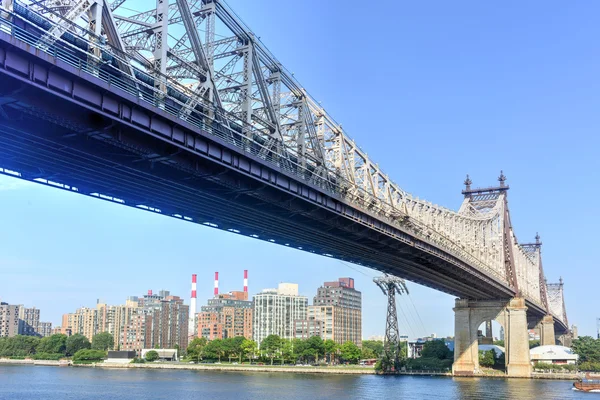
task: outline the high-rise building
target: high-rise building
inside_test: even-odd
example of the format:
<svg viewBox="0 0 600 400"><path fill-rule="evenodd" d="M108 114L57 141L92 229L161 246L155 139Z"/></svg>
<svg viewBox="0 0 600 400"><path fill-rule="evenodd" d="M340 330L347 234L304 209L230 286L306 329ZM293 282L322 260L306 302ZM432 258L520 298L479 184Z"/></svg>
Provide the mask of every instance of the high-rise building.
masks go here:
<svg viewBox="0 0 600 400"><path fill-rule="evenodd" d="M92 341L94 335L100 332L98 328L99 324L98 314L99 310L85 307L81 307L73 313L64 314L62 318L62 328L71 330L71 334L82 334L90 341Z"/></svg>
<svg viewBox="0 0 600 400"><path fill-rule="evenodd" d="M317 336L322 337L323 333L323 324L321 320L313 319L302 319L300 320L294 320L294 326L295 338L300 339L307 339L313 336ZM310 311L310 305L309 308Z"/></svg>
<svg viewBox="0 0 600 400"><path fill-rule="evenodd" d="M19 305L10 305L7 303L2 302L0 305L0 337L10 337L15 336L19 334Z"/></svg>
<svg viewBox="0 0 600 400"><path fill-rule="evenodd" d="M77 309L74 313L64 314L62 320L62 327L57 328L53 331L69 335L74 334L82 334L92 341L94 336L99 333L108 332L114 337L114 349L135 351L141 354L142 349L158 346L162 348L173 348L177 345L180 349L186 349L188 341L187 332L188 328L189 306L183 304L183 300L176 296L172 296L169 291L162 290L157 294L153 294L150 289L147 295L140 297L135 296L129 297L124 305L112 306L97 301L96 308L90 308L84 307Z"/></svg>
<svg viewBox="0 0 600 400"><path fill-rule="evenodd" d="M214 298L208 300L207 306L201 306L201 311L197 316L197 333L198 337L204 337L209 340L231 338L238 336L242 336L248 339L252 339L253 302L248 300L248 271L244 270L244 291L234 291L224 294L219 294L218 289L218 273L215 273L215 285Z"/></svg>
<svg viewBox="0 0 600 400"><path fill-rule="evenodd" d="M34 307L30 308L27 308L22 305L19 305L19 335L34 336L38 335L36 330L40 322L40 310Z"/></svg>
<svg viewBox="0 0 600 400"><path fill-rule="evenodd" d="M71 336L72 335L72 331L70 328L66 327L57 326L57 327L52 328L51 333L52 335L57 334L63 334L67 336ZM63 317L64 319L64 314Z"/></svg>
<svg viewBox="0 0 600 400"><path fill-rule="evenodd" d="M198 336L207 338L208 340L229 338L238 336L242 336L248 339L252 339L252 320L253 314L252 301L241 300L234 292L227 294L220 294L218 298L214 299L209 299L207 305L201 307L201 311L198 315Z"/></svg>
<svg viewBox="0 0 600 400"><path fill-rule="evenodd" d="M146 338L146 344L147 348L153 348L155 347L172 349L177 347L184 350L188 344L189 305L183 305L183 300L177 296L172 296L168 294L158 302L145 302L144 308L146 309L147 315L145 324Z"/></svg>
<svg viewBox="0 0 600 400"><path fill-rule="evenodd" d="M312 306L308 307L308 314L307 319L321 321L321 325L322 331L320 336L325 340L331 339L340 344L350 341L360 346L362 345L362 301L361 292L354 288L354 278L341 278L336 282L325 282L324 285L317 290L317 295L314 297Z"/></svg>
<svg viewBox="0 0 600 400"><path fill-rule="evenodd" d="M119 328L114 332L115 349L123 350L136 351L140 356L142 349L150 347L146 345L146 324L148 316L144 309L132 304L127 304L122 306L118 306L115 315L116 326Z"/></svg>
<svg viewBox="0 0 600 400"><path fill-rule="evenodd" d="M296 330L295 321L300 320L305 320L307 311L308 303L307 297L298 295L298 285L289 283L280 283L278 289L266 289L254 296L253 333L253 340L260 344L269 335L274 334L286 339L293 339L296 335Z"/></svg>
<svg viewBox="0 0 600 400"><path fill-rule="evenodd" d="M50 322L40 322L37 327L36 332L37 335L41 337L47 337L52 335L52 323Z"/></svg>

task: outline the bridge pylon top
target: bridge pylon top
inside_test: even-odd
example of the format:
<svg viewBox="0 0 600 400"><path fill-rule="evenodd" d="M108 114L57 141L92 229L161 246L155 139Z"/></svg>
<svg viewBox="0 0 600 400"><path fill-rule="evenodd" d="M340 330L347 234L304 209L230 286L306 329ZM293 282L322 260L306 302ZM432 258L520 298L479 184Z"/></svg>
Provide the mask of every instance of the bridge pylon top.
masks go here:
<svg viewBox="0 0 600 400"><path fill-rule="evenodd" d="M523 243L520 245L524 248L530 249L534 250L541 247L542 245L541 238L539 234L536 231L535 242L531 243Z"/></svg>
<svg viewBox="0 0 600 400"><path fill-rule="evenodd" d="M465 186L465 190L461 192L466 198L472 197L474 195L481 195L498 194L502 192L506 192L510 187L505 183L507 179L502 170L498 178L499 184L498 186L493 186L481 188L471 188L472 182L468 173L464 182Z"/></svg>

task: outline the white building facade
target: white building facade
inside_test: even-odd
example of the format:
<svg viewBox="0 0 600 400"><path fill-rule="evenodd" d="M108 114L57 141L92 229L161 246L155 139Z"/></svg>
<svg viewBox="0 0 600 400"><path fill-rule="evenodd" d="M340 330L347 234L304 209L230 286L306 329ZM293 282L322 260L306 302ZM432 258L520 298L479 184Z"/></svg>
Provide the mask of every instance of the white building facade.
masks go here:
<svg viewBox="0 0 600 400"><path fill-rule="evenodd" d="M273 334L285 339L291 339L295 337L294 322L297 320L305 320L307 317L308 297L298 295L298 285L289 283L280 283L278 289L266 289L254 296L253 335L253 339L258 345L268 336Z"/></svg>

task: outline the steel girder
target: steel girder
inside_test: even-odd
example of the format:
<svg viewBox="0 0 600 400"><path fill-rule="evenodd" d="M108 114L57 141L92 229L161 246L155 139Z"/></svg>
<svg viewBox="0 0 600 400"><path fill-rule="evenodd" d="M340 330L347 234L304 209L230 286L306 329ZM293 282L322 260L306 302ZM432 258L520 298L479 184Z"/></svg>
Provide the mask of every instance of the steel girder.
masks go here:
<svg viewBox="0 0 600 400"><path fill-rule="evenodd" d="M109 6L101 0L45 0L32 2L15 0L43 18L50 28L39 27L44 31L42 50L58 41L73 47L66 34L89 43L90 58L102 66L108 54L112 60L107 66L135 78L140 98L152 98L158 108L165 108L169 104L178 108L180 120L198 119L208 126L219 125L232 133L241 132L247 137L247 147L252 143L261 145L260 157L276 157L284 163L298 165L302 179L322 183L350 204L435 245L475 268L507 283L515 292L542 306L544 302L541 262L536 262L517 241L511 222L505 189L469 193L458 212L431 203L409 194L391 180L347 134L344 130L294 78L226 4L216 0L181 0L170 4L168 0L157 0L155 8L138 13L130 11L127 0L116 0ZM4 11L12 11L13 1L4 1ZM205 33L203 42L199 32ZM101 43L105 35L107 44Z"/></svg>

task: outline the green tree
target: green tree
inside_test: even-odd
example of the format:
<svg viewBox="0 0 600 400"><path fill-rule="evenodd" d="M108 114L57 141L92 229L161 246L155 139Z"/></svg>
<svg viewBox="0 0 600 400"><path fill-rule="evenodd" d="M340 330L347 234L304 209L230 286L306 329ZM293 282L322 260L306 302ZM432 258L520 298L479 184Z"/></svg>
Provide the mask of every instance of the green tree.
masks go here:
<svg viewBox="0 0 600 400"><path fill-rule="evenodd" d="M153 350L146 352L145 357L146 361L151 362L155 361L159 359L159 355L157 351Z"/></svg>
<svg viewBox="0 0 600 400"><path fill-rule="evenodd" d="M307 346L306 341L298 338L294 338L291 342L292 346L292 358L294 362L298 362L299 359L303 359L305 358L304 353Z"/></svg>
<svg viewBox="0 0 600 400"><path fill-rule="evenodd" d="M540 340L530 340L529 343L529 347L530 349L540 346Z"/></svg>
<svg viewBox="0 0 600 400"><path fill-rule="evenodd" d="M106 354L104 351L87 349L79 349L73 356L73 362L96 362L101 361L105 358Z"/></svg>
<svg viewBox="0 0 600 400"><path fill-rule="evenodd" d="M95 350L100 350L105 351L114 349L114 341L113 337L110 333L106 332L102 332L93 336L91 348Z"/></svg>
<svg viewBox="0 0 600 400"><path fill-rule="evenodd" d="M20 335L12 337L0 338L0 356L13 357L27 357L33 355L39 345L40 339L36 337Z"/></svg>
<svg viewBox="0 0 600 400"><path fill-rule="evenodd" d="M187 348L187 356L192 359L196 360L198 363L202 358L204 354L204 350L207 344L207 340L204 336L199 338L194 338L190 343Z"/></svg>
<svg viewBox="0 0 600 400"><path fill-rule="evenodd" d="M223 344L223 339L215 339L208 342L204 350L205 355L209 359L216 359L220 362L225 350Z"/></svg>
<svg viewBox="0 0 600 400"><path fill-rule="evenodd" d="M333 340L332 339L328 339L323 342L324 353L329 355L329 363L332 364L334 363L335 355L337 352L339 347L337 343Z"/></svg>
<svg viewBox="0 0 600 400"><path fill-rule="evenodd" d="M373 359L377 358L377 356L373 351L373 350L369 348L363 347L361 351L361 359Z"/></svg>
<svg viewBox="0 0 600 400"><path fill-rule="evenodd" d="M242 342L241 347L243 353L247 358L250 363L252 358L253 359L257 351L258 346L257 345L255 341L246 339Z"/></svg>
<svg viewBox="0 0 600 400"><path fill-rule="evenodd" d="M267 356L271 361L271 365L273 365L273 361L274 359L280 351L282 346L282 342L281 338L277 335L269 335L261 342L260 346L260 350L265 352Z"/></svg>
<svg viewBox="0 0 600 400"><path fill-rule="evenodd" d="M243 352L242 345L245 340L246 340L245 337L241 336L237 336L233 338L232 343L233 352L234 354L238 359L240 363L242 362Z"/></svg>
<svg viewBox="0 0 600 400"><path fill-rule="evenodd" d="M57 354L66 354L66 348L67 336L63 334L55 334L48 337L45 337L41 339L37 347L36 351L40 353Z"/></svg>
<svg viewBox="0 0 600 400"><path fill-rule="evenodd" d="M282 364L284 360L295 362L295 358L294 349L293 345L292 340L283 340L282 349L281 347Z"/></svg>
<svg viewBox="0 0 600 400"><path fill-rule="evenodd" d="M66 341L66 349L67 355L73 355L80 350L86 349L90 349L91 345L88 339L84 335L78 334L74 334L76 335L69 336Z"/></svg>
<svg viewBox="0 0 600 400"><path fill-rule="evenodd" d="M224 355L228 357L230 363L232 357L235 356L235 351L234 347L233 338L226 338L222 340L222 346Z"/></svg>
<svg viewBox="0 0 600 400"><path fill-rule="evenodd" d="M425 343L421 352L421 357L426 358L433 358L441 360L448 359L453 359L453 354L445 344L444 340L433 340Z"/></svg>
<svg viewBox="0 0 600 400"><path fill-rule="evenodd" d="M384 347L383 341L377 340L363 340L362 343L362 348L364 349L366 348L371 350L376 356L376 357L380 357L383 355Z"/></svg>
<svg viewBox="0 0 600 400"><path fill-rule="evenodd" d="M361 349L354 343L350 341L346 341L340 348L341 358L351 363L357 363L360 358L361 354Z"/></svg>
<svg viewBox="0 0 600 400"><path fill-rule="evenodd" d="M320 336L312 336L306 340L306 347L304 351L309 356L314 357L315 362L319 362L320 356L324 356L325 352L324 342Z"/></svg>
<svg viewBox="0 0 600 400"><path fill-rule="evenodd" d="M479 351L479 360L480 366L484 367L493 368L496 363L496 355L494 350L488 350L486 351Z"/></svg>
<svg viewBox="0 0 600 400"><path fill-rule="evenodd" d="M572 347L575 353L579 355L579 364L587 363L600 363L600 339L595 339L589 336L584 336L577 339L573 340Z"/></svg>

